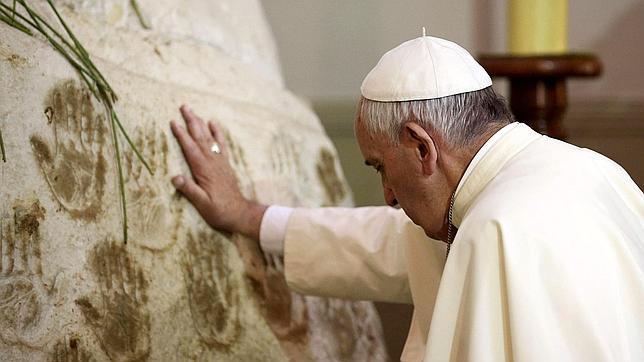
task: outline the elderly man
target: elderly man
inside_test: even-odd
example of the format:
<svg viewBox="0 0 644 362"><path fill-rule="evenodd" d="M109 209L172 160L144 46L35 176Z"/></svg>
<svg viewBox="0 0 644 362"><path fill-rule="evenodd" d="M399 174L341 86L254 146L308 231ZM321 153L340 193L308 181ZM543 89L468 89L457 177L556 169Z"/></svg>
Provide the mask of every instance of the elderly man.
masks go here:
<svg viewBox="0 0 644 362"><path fill-rule="evenodd" d="M295 209L257 204L242 197L226 158L226 146L215 124L207 125L186 107L181 109L187 130L173 121L171 127L179 141L193 176L178 176L171 180L213 228L243 233L259 241L265 251L284 253L286 277L290 287L300 292L328 296L413 303L415 310L402 360L451 361L644 361L644 195L620 166L601 155L538 134L523 124L515 123L503 100L492 90L490 77L463 48L446 40L425 36L408 41L385 54L363 82L355 133L366 163L376 169L381 176L385 199L390 206L400 205L404 212L390 207Z"/></svg>

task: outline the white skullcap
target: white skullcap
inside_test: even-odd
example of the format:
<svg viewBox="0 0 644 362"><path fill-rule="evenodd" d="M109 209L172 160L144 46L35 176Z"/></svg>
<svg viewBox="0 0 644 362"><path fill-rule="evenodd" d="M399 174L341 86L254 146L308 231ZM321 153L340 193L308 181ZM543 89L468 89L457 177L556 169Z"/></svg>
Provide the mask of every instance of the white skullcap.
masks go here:
<svg viewBox="0 0 644 362"><path fill-rule="evenodd" d="M455 43L439 38L427 36L424 36L405 42L384 54L378 63L368 74L362 83L361 90L363 97L376 101L406 101L438 98L468 92L480 90L492 85L491 78L483 68L479 65L467 51Z"/></svg>

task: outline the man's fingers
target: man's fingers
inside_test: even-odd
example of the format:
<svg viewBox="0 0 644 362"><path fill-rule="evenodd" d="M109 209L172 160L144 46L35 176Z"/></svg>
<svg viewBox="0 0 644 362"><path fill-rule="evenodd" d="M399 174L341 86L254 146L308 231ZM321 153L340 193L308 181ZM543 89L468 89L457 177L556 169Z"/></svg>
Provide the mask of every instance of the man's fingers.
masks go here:
<svg viewBox="0 0 644 362"><path fill-rule="evenodd" d="M204 148L205 147L209 147L208 143L209 144L213 142L203 120L193 113L191 109L184 105L180 107L180 111L184 119L188 129L188 131L192 137L200 147Z"/></svg>
<svg viewBox="0 0 644 362"><path fill-rule="evenodd" d="M179 125L174 121L171 121L171 129L174 135L177 139L179 143L183 153L191 169L201 164L204 158L203 152L190 135L184 128Z"/></svg>
<svg viewBox="0 0 644 362"><path fill-rule="evenodd" d="M172 177L171 181L175 188L185 196L191 204L192 204L196 207L198 211L205 211L206 207L209 202L209 198L206 192L196 183L191 179L182 175Z"/></svg>
<svg viewBox="0 0 644 362"><path fill-rule="evenodd" d="M219 144L222 151L226 149L227 145L222 132L218 126L212 121L209 121L208 124L209 129L212 136L215 141Z"/></svg>

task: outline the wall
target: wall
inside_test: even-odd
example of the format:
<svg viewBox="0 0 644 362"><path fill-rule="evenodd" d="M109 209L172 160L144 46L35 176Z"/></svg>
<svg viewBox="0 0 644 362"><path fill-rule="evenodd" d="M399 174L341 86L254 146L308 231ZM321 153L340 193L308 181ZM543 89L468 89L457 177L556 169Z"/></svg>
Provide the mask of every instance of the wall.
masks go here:
<svg viewBox="0 0 644 362"><path fill-rule="evenodd" d="M259 3L254 0L209 1L143 0L137 2L151 29L145 29L134 14L130 0L61 0L54 3L118 96L112 108L95 98L76 68L41 37L32 37L0 21L0 122L7 162L0 161L0 361L175 361L308 361L313 360L384 361L387 357L377 314L372 303L306 296L291 291L286 284L282 256L263 254L254 240L214 231L170 184L171 175L190 173L169 127L170 119L179 119L178 106L187 102L203 118L217 120L229 151L216 157L228 157L243 195L261 202L296 206L349 205L353 203L333 146L310 107L283 87L273 41ZM111 119L115 113L152 170L148 173ZM61 33L65 32L45 1L27 2ZM123 207L127 212L128 240L124 235ZM61 46L69 56L86 53Z"/></svg>

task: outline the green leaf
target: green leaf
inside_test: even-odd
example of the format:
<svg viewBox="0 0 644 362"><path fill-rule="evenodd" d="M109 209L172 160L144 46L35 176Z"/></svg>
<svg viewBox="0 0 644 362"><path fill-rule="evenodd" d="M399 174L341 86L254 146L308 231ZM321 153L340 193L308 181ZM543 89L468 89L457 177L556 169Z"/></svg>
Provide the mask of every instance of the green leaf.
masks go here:
<svg viewBox="0 0 644 362"><path fill-rule="evenodd" d="M139 21L141 25L144 29L150 29L150 27L146 22L142 14L138 5L138 2L135 0L130 0L130 3L136 14Z"/></svg>
<svg viewBox="0 0 644 362"><path fill-rule="evenodd" d="M2 133L0 129L0 152L2 157L2 161L6 163L6 156L5 151L4 144L2 136Z"/></svg>
<svg viewBox="0 0 644 362"><path fill-rule="evenodd" d="M120 150L117 133L116 132L116 125L117 123L116 114L112 109L108 109L111 115L111 126L113 143L115 151L115 157L117 165L118 174L119 182L119 188L122 212L122 218L123 236L124 244L127 244L128 236L127 213L127 209L125 193L124 179L122 167L121 162Z"/></svg>

